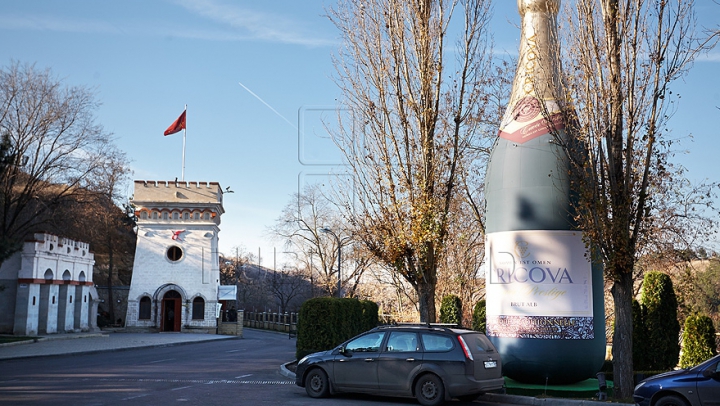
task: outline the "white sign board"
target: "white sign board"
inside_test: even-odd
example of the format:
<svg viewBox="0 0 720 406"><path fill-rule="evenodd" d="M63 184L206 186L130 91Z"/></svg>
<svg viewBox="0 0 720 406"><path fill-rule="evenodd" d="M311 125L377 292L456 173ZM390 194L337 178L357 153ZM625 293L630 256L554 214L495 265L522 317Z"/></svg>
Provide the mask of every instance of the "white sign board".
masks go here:
<svg viewBox="0 0 720 406"><path fill-rule="evenodd" d="M218 292L218 300L236 300L237 296L237 285L220 285Z"/></svg>
<svg viewBox="0 0 720 406"><path fill-rule="evenodd" d="M594 337L593 322L592 271L589 253L582 239L582 233L577 231L541 231L534 230L501 232L488 234L486 246L487 271L486 275L487 331L488 336L503 337L554 339L590 339Z"/></svg>

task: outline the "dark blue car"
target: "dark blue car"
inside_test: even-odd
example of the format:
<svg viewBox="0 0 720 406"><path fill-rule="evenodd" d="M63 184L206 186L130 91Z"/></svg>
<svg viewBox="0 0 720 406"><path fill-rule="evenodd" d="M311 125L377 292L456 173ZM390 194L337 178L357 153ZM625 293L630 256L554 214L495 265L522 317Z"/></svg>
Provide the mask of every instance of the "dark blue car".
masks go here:
<svg viewBox="0 0 720 406"><path fill-rule="evenodd" d="M437 406L452 398L469 401L486 392L502 390L504 386L501 357L486 336L475 331L428 325L380 326L354 338L331 350L309 355L299 361L296 372L296 385L306 388L308 395L316 398L342 392L367 393L377 395L415 397L423 406Z"/></svg>
<svg viewBox="0 0 720 406"><path fill-rule="evenodd" d="M720 406L720 354L692 368L672 371L647 378L638 384L635 388L633 397L636 405L643 406Z"/></svg>

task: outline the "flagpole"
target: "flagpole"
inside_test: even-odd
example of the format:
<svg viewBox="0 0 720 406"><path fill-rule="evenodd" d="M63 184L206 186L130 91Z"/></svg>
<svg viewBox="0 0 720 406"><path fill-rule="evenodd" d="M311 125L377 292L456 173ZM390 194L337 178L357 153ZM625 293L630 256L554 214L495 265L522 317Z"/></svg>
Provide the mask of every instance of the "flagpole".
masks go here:
<svg viewBox="0 0 720 406"><path fill-rule="evenodd" d="M185 125L183 129L183 137L182 158L182 163L181 180L184 181L185 165L185 160L186 138L186 134L187 118L186 118L185 119ZM185 108L184 112L185 116L186 117L187 108L187 104L185 104Z"/></svg>

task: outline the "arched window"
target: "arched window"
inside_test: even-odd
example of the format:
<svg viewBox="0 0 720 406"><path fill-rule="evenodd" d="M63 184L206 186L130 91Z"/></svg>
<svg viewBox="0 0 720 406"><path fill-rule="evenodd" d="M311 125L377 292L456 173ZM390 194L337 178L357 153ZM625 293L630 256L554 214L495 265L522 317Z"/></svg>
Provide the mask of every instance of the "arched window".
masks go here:
<svg viewBox="0 0 720 406"><path fill-rule="evenodd" d="M137 317L141 320L149 320L151 317L151 299L147 296L145 296L140 299L139 308L139 317Z"/></svg>
<svg viewBox="0 0 720 406"><path fill-rule="evenodd" d="M63 281L70 281L71 279L71 274L69 270L65 270L62 276Z"/></svg>
<svg viewBox="0 0 720 406"><path fill-rule="evenodd" d="M204 319L204 312L205 304L204 299L200 297L196 297L193 301L192 314L192 319L196 320L200 320Z"/></svg>

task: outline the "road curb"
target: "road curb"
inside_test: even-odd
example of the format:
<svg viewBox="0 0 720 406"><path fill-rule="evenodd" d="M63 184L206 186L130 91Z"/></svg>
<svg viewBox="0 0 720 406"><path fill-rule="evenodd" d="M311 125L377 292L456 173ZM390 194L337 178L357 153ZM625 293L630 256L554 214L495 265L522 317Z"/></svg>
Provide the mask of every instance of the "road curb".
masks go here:
<svg viewBox="0 0 720 406"><path fill-rule="evenodd" d="M296 361L291 361L280 366L280 372L283 376L294 379L296 378L296 374L289 370L286 366L295 362Z"/></svg>
<svg viewBox="0 0 720 406"><path fill-rule="evenodd" d="M547 398L540 398L524 396L488 393L479 397L478 399L483 401L495 403L509 403L517 405L542 406L602 406L615 405L619 406L626 405L633 405L626 403L618 403L579 399Z"/></svg>
<svg viewBox="0 0 720 406"><path fill-rule="evenodd" d="M87 338L108 337L108 333L81 333L77 334L73 333L69 333L67 334L62 334L42 336L36 336L25 340L6 343L0 343L0 347L6 347L31 344L46 341L63 340L78 339Z"/></svg>

